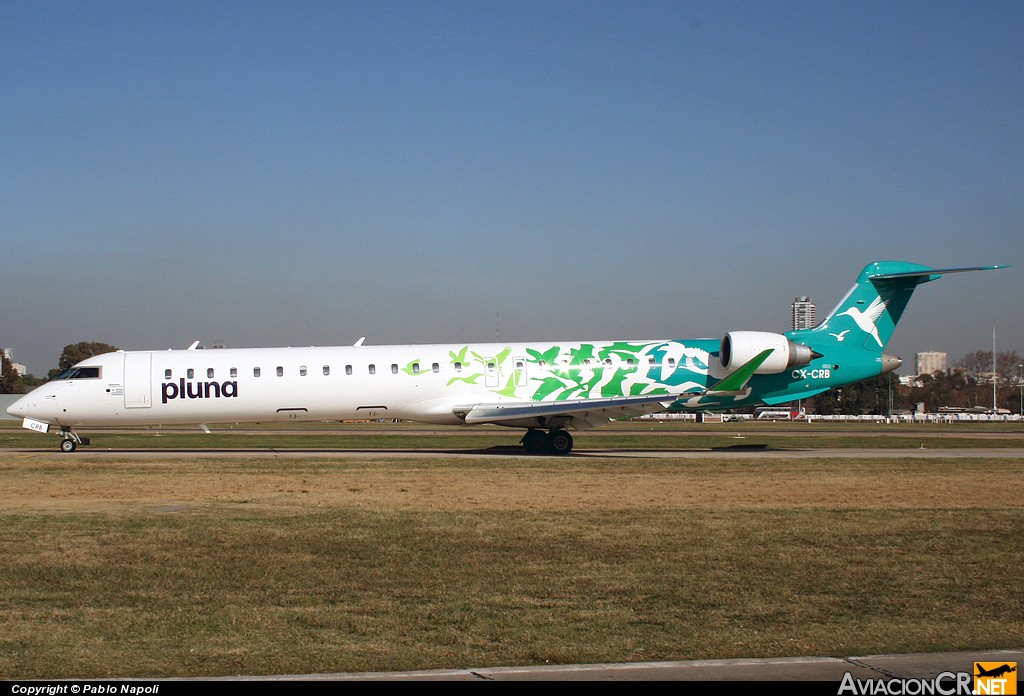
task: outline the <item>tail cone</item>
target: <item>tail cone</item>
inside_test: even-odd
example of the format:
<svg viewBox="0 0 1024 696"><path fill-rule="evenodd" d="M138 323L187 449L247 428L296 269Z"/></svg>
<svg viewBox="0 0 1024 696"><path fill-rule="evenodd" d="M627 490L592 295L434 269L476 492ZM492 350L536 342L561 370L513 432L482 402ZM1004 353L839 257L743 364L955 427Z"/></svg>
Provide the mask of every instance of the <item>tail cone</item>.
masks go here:
<svg viewBox="0 0 1024 696"><path fill-rule="evenodd" d="M902 365L902 359L896 356L883 353L881 357L882 366L880 374L884 374L892 371L898 368Z"/></svg>

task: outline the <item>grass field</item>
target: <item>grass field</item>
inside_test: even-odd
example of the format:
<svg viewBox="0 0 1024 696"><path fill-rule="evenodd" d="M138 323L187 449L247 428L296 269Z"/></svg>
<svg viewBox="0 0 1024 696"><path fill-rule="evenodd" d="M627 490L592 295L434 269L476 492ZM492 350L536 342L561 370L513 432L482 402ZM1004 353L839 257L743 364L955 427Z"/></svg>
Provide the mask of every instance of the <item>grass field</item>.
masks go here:
<svg viewBox="0 0 1024 696"><path fill-rule="evenodd" d="M301 458L219 457L214 451L185 457L137 457L116 451L77 458L50 450L56 439L25 432L31 445L10 444L21 432L0 428L0 678L277 674L555 663L1019 648L1024 643L1022 460L999 457L999 449L984 459L760 460L753 452L733 460L592 457L447 456L414 459L350 454ZM652 434L624 427L592 434L601 447L676 447L689 426L700 437L728 440L744 425L684 426ZM345 448L331 438L397 438L389 447L423 447L421 429L392 427L370 435L322 426L288 434L306 447ZM846 437L863 447L877 438L909 436L915 446L923 434L862 429L808 433L805 425L766 430L764 438ZM1017 447L1024 434L1013 429L927 426L942 445L963 439ZM486 447L516 434L505 430L444 436L458 438L459 447ZM176 434L125 434L130 448L165 447ZM248 431L230 435L266 442Z"/></svg>

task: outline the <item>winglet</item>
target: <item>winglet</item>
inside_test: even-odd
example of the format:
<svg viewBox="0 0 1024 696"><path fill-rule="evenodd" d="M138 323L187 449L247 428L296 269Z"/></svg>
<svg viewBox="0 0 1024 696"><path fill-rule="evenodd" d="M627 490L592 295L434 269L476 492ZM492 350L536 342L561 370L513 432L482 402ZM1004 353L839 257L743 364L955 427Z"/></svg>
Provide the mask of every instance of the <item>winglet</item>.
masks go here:
<svg viewBox="0 0 1024 696"><path fill-rule="evenodd" d="M729 375L710 388L708 392L738 392L744 389L747 383L756 371L775 349L769 348L759 353L746 363Z"/></svg>

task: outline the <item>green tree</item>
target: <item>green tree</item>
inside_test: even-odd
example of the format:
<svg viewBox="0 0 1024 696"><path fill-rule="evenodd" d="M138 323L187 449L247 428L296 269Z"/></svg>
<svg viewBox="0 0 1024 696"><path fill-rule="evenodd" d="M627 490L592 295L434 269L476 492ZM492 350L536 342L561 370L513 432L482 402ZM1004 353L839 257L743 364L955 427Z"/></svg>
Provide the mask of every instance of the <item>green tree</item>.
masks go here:
<svg viewBox="0 0 1024 696"><path fill-rule="evenodd" d="M1019 407L1019 394L1021 375L1021 370L1018 366L1024 363L1024 359L1014 350L996 353L995 375L993 375L992 351L976 351L963 356L956 364L955 369L963 373L966 384L965 391L971 405L991 407L993 378L995 382L998 407L1016 411Z"/></svg>
<svg viewBox="0 0 1024 696"><path fill-rule="evenodd" d="M865 414L888 415L889 407L890 375L884 374L864 381L845 385L816 396L811 401L811 406L816 414L823 415L841 414L846 415L858 415ZM895 397L896 384L892 387Z"/></svg>
<svg viewBox="0 0 1024 696"><path fill-rule="evenodd" d="M2 371L0 371L0 393L9 394L16 393L20 382L20 377L18 373L14 368L13 363L5 353L0 358L2 361Z"/></svg>
<svg viewBox="0 0 1024 696"><path fill-rule="evenodd" d="M115 346L99 342L80 342L78 343L65 346L59 360L58 368L49 371L48 375L50 380L79 362L93 356L118 350Z"/></svg>
<svg viewBox="0 0 1024 696"><path fill-rule="evenodd" d="M942 406L956 405L951 384L950 375L941 371L937 371L930 374L923 374L918 377L915 384L909 390L909 400L914 403L924 403L925 412L934 413Z"/></svg>

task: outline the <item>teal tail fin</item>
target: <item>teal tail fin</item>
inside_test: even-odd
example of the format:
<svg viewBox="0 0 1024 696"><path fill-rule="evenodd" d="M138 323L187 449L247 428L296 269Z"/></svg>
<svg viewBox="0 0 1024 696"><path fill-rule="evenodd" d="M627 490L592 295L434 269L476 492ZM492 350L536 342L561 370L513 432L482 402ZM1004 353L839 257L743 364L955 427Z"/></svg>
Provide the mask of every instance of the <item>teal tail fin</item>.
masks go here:
<svg viewBox="0 0 1024 696"><path fill-rule="evenodd" d="M917 286L940 278L943 274L982 270L994 270L1006 266L986 266L938 269L911 263L895 261L877 261L866 266L858 277L855 285L824 320L812 329L792 331L785 334L792 340L806 344L820 351L821 341L828 343L828 352L835 356L838 348L842 352L862 349L874 353L882 353Z"/></svg>

